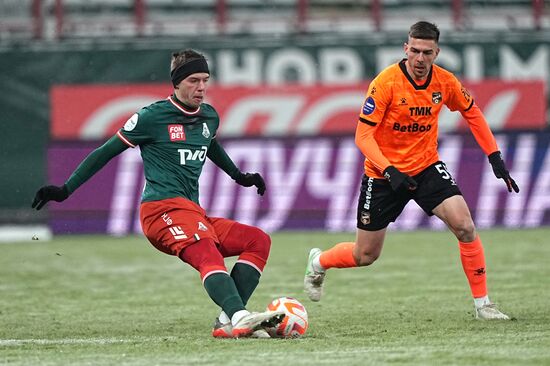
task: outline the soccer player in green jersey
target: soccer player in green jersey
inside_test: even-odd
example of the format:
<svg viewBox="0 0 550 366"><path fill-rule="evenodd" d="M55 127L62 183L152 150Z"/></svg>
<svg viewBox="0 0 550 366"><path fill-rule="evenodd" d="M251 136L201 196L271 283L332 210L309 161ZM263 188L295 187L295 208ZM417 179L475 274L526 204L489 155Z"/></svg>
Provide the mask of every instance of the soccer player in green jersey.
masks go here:
<svg viewBox="0 0 550 366"><path fill-rule="evenodd" d="M171 61L171 78L175 92L166 99L152 104L135 113L113 137L86 157L62 186L49 185L39 188L31 206L39 210L50 200L61 202L103 167L108 161L128 148L140 147L146 181L140 208L140 218L143 231L148 240L160 251L176 256L199 271L204 286L209 296L222 310L215 323L212 333L213 337L270 337L264 328L276 325L284 316L284 312L250 312L244 307L256 287L269 255L271 241L269 236L259 228L246 225L228 219L209 217L199 204L198 180L207 157L239 184L246 187L256 186L258 194L263 195L266 188L264 181L259 173L244 173L239 170L216 139L216 132L219 126L219 116L213 107L203 102L210 74L207 62L203 55L193 50L187 49L173 54ZM230 275L225 266L224 257L239 255Z"/></svg>

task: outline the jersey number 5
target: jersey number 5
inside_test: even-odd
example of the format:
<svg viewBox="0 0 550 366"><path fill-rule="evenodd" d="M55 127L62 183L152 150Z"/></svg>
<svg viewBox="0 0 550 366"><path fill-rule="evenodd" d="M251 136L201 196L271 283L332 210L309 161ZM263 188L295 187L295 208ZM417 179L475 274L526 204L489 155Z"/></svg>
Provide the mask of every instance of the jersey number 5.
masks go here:
<svg viewBox="0 0 550 366"><path fill-rule="evenodd" d="M452 178L450 174L447 170L445 165L443 164L439 164L435 165L435 167L440 174L441 174L442 178L447 180Z"/></svg>

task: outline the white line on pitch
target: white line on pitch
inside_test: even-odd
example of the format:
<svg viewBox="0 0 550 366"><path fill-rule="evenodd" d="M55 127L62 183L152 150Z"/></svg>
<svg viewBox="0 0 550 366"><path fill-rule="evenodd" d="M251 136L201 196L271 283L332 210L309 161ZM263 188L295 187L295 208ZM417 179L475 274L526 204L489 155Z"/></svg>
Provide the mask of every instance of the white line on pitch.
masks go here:
<svg viewBox="0 0 550 366"><path fill-rule="evenodd" d="M127 339L105 338L84 338L80 339L76 338L56 339L0 339L0 346L17 346L30 344L35 345L60 345L83 344L108 344L125 343L138 342L175 340L177 337L159 337L155 338L137 338Z"/></svg>

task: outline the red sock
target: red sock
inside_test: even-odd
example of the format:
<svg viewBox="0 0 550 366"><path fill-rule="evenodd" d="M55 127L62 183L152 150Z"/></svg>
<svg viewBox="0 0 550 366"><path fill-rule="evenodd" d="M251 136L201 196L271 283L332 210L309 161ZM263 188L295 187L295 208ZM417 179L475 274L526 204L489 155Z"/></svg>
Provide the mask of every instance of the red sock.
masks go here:
<svg viewBox="0 0 550 366"><path fill-rule="evenodd" d="M326 269L333 268L344 268L357 267L357 264L353 255L353 249L356 243L348 242L342 242L344 243L339 243L330 249L321 253L319 260L322 267Z"/></svg>
<svg viewBox="0 0 550 366"><path fill-rule="evenodd" d="M483 246L478 235L475 240L469 243L459 242L460 255L463 268L469 283L473 297L476 298L482 297L487 295L486 274L485 267L486 269Z"/></svg>

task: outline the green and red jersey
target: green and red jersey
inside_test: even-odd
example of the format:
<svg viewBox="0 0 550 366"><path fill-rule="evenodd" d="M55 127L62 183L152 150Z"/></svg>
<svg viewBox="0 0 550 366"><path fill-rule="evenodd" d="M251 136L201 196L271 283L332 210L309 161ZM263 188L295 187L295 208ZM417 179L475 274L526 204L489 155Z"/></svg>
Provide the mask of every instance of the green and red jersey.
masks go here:
<svg viewBox="0 0 550 366"><path fill-rule="evenodd" d="M173 95L165 100L154 103L142 109L131 117L121 129L117 132L117 136L126 144L131 147L139 145L143 162L146 183L142 196L142 201L153 201L176 197L183 197L198 204L199 187L198 181L212 141L215 137L219 124L219 116L213 107L204 103L194 110L187 110Z"/></svg>
<svg viewBox="0 0 550 366"><path fill-rule="evenodd" d="M213 107L205 103L201 104L198 108L191 110L178 101L174 95L165 100L159 101L143 108L132 116L116 134L102 146L94 150L77 168L65 183L70 193L74 191L104 166L109 160L129 147L140 147L146 182L142 197L142 202L158 201L170 198L181 197L199 204L199 177L207 157L234 179L240 171L215 139L219 124L219 116Z"/></svg>

